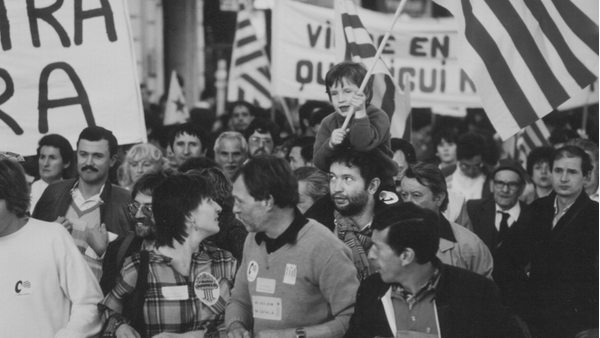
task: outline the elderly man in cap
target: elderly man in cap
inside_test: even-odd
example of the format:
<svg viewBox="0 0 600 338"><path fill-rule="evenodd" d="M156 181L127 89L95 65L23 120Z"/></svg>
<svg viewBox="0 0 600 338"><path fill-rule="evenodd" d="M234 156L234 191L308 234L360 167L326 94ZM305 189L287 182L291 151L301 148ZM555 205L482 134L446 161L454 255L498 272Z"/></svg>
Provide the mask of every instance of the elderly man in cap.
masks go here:
<svg viewBox="0 0 600 338"><path fill-rule="evenodd" d="M493 254L498 246L506 239L510 232L514 232L518 231L519 225L518 221L526 210L526 204L520 201L519 198L523 192L526 184L524 170L513 162L506 161L493 171L491 188L493 195L485 199L471 200L467 202L467 210L473 226L473 231L488 247Z"/></svg>

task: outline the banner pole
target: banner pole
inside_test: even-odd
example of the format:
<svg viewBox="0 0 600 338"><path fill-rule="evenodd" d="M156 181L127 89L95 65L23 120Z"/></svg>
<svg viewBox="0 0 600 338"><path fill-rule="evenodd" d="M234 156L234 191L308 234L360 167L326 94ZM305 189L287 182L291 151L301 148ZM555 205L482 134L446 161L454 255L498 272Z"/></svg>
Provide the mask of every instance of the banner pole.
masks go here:
<svg viewBox="0 0 600 338"><path fill-rule="evenodd" d="M374 61L363 80L359 89L358 92L362 93L367 85L368 81L374 70L378 62L388 40L390 36L390 33L394 26L408 0L401 0L401 1L394 15L393 21L391 26L386 32L379 46L376 54L374 58ZM355 106L350 106L348 113L342 126L342 130L347 129L349 123L353 115L355 110Z"/></svg>

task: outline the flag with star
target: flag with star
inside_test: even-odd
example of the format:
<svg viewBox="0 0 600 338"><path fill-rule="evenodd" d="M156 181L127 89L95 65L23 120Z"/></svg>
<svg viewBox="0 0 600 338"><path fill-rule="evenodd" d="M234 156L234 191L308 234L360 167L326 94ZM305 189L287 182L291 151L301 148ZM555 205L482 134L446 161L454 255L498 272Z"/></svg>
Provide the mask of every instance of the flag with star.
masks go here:
<svg viewBox="0 0 600 338"><path fill-rule="evenodd" d="M167 126L168 125L179 124L184 123L189 121L190 117L189 111L183 93L182 89L179 84L177 77L176 71L173 71L171 76L169 89L168 96L165 108L165 112L164 116L163 125Z"/></svg>
<svg viewBox="0 0 600 338"><path fill-rule="evenodd" d="M241 6L240 10L237 14L237 24L232 53L228 84L228 88L227 101L231 102L242 100L263 108L268 108L272 107L271 84L270 65L262 46L258 40L254 29L250 20L250 13Z"/></svg>

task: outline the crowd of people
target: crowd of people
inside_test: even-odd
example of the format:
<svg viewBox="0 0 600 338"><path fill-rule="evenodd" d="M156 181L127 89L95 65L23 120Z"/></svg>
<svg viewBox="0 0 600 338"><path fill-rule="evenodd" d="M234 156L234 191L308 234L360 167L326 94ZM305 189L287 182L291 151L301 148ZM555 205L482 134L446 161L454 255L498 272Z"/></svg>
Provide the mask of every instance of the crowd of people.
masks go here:
<svg viewBox="0 0 600 338"><path fill-rule="evenodd" d="M371 104L372 84L362 92L357 91L367 72L363 65L344 61L328 71L325 82L331 105L308 105L300 111L304 134L283 139L275 122L255 114L255 107L245 101L232 104L229 116L210 129L193 122L173 126L165 146L149 143L120 148L113 132L97 125L81 130L75 149L59 134L46 135L38 142L38 174L31 175L22 157L7 150L0 153L0 293L0 332L8 337L262 337L531 337L535 338L598 337L598 144L586 139L573 138L551 147L539 147L529 153L525 167L507 157L490 164L490 139L474 131L461 134L446 128L434 136L437 161L421 161L411 142L391 137L389 116ZM355 112L346 130L341 127L350 110ZM26 176L39 177L30 184Z"/></svg>

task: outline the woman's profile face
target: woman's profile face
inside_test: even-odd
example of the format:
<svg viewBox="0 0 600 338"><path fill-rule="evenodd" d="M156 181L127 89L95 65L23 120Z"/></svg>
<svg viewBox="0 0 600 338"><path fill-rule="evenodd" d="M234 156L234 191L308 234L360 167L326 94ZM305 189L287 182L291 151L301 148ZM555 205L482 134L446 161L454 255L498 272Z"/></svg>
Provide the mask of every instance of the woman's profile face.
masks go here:
<svg viewBox="0 0 600 338"><path fill-rule="evenodd" d="M219 220L219 214L222 209L220 205L211 198L206 198L201 201L199 205L195 209L190 212L190 215L195 227L207 237L212 235L218 233L220 228L218 224ZM193 231L199 231L193 228L189 231L195 232Z"/></svg>

